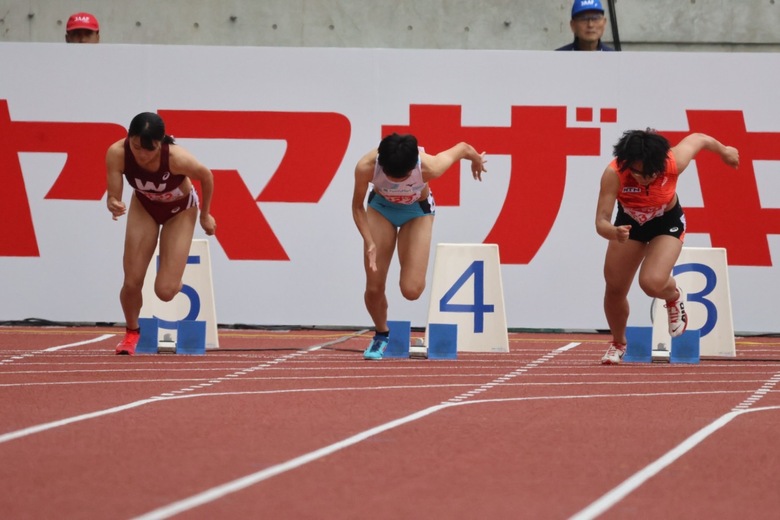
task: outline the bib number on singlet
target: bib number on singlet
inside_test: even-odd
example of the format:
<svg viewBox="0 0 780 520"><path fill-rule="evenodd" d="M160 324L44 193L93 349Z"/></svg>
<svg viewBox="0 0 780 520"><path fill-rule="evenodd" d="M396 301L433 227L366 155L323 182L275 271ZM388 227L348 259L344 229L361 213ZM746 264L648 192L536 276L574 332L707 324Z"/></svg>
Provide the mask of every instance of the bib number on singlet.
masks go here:
<svg viewBox="0 0 780 520"><path fill-rule="evenodd" d="M417 196L413 194L411 195L387 195L383 194L383 197L387 200L393 203L407 205L412 204L417 201Z"/></svg>

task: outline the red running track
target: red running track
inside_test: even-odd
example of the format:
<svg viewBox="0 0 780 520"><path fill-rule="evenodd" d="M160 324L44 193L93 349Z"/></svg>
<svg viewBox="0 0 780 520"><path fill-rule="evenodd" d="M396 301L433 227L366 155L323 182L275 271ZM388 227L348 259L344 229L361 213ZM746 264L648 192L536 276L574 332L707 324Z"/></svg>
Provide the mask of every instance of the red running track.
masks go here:
<svg viewBox="0 0 780 520"><path fill-rule="evenodd" d="M510 354L460 353L458 360L361 360L369 335L344 331L220 331L220 349L203 356L158 355L129 357L112 355L121 331L115 328L8 328L0 330L0 516L11 519L234 518L301 519L492 519L641 518L773 519L780 517L780 451L777 427L780 422L780 342L773 338L737 338L737 359L703 361L697 365L644 364L599 365L608 338L593 334L510 334Z"/></svg>

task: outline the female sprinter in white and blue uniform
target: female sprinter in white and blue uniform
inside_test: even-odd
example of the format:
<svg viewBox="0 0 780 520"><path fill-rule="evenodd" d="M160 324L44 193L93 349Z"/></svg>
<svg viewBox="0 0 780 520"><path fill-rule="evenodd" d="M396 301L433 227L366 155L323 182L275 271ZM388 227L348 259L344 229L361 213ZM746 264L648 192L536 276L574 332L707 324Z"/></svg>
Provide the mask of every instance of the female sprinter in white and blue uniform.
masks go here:
<svg viewBox="0 0 780 520"><path fill-rule="evenodd" d="M391 260L397 245L400 268L400 286L402 295L409 300L418 300L425 288L435 210L435 206L428 182L442 175L454 164L463 159L471 161L471 171L475 180L481 180L482 173L486 171L484 153L480 154L469 144L462 142L436 155L427 154L418 144L414 136L394 133L381 140L378 149L369 152L360 159L355 170L355 182L352 203L353 218L364 242L364 264L366 275L365 304L375 328L375 336L364 354L364 359L381 359L388 344L389 329L387 322L388 305L386 295L386 281ZM368 204L364 206L370 186L374 186L368 197Z"/></svg>

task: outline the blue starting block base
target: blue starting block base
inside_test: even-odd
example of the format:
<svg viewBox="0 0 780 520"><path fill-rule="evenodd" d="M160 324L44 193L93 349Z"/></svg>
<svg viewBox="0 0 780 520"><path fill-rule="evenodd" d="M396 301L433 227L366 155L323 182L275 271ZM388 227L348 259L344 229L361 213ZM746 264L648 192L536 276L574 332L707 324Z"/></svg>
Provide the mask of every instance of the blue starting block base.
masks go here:
<svg viewBox="0 0 780 520"><path fill-rule="evenodd" d="M429 323L428 328L428 359L457 359L457 324L443 324Z"/></svg>
<svg viewBox="0 0 780 520"><path fill-rule="evenodd" d="M177 331L176 354L189 355L205 355L206 341L206 322L197 320L185 320L177 322Z"/></svg>
<svg viewBox="0 0 780 520"><path fill-rule="evenodd" d="M428 331L428 339L430 343L427 348L427 352L423 355L419 352L421 345L416 345L417 349L414 353L410 352L411 336L411 321L388 321L389 333L389 340L388 345L383 355L383 359L408 359L409 357L435 359L457 359L457 324L429 324Z"/></svg>
<svg viewBox="0 0 780 520"><path fill-rule="evenodd" d="M652 327L626 327L627 350L623 357L623 362L636 363L648 363L652 362Z"/></svg>
<svg viewBox="0 0 780 520"><path fill-rule="evenodd" d="M696 364L700 363L700 330L687 330L680 336L672 339L670 357L670 363L677 363Z"/></svg>
<svg viewBox="0 0 780 520"><path fill-rule="evenodd" d="M626 327L627 349L623 358L623 362L648 363L653 362L652 353L652 327ZM678 337L672 338L669 363L677 363L698 364L700 360L700 330L688 330Z"/></svg>
<svg viewBox="0 0 780 520"><path fill-rule="evenodd" d="M206 339L206 322L198 320L182 320L176 322L177 337L175 347L175 353L185 355L205 355ZM135 354L156 354L160 352L159 332L160 328L160 320L156 318L139 318L140 335Z"/></svg>
<svg viewBox="0 0 780 520"><path fill-rule="evenodd" d="M140 336L135 350L135 354L158 354L158 349L159 321L157 318L139 318Z"/></svg>
<svg viewBox="0 0 780 520"><path fill-rule="evenodd" d="M411 322L407 321L388 321L389 333L389 342L382 358L408 358L411 338Z"/></svg>

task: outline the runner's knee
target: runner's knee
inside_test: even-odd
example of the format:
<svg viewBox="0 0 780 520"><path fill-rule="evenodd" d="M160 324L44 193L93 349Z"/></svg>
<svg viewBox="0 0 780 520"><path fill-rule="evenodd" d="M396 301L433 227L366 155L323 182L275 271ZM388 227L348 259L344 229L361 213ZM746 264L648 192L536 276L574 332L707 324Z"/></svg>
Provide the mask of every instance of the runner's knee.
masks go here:
<svg viewBox="0 0 780 520"><path fill-rule="evenodd" d="M425 288L425 281L417 282L401 281L401 292L404 298L411 301L417 300L422 294Z"/></svg>
<svg viewBox="0 0 780 520"><path fill-rule="evenodd" d="M159 299L165 302L169 302L180 292L182 285L181 283L174 284L167 282L161 282L158 280L155 284L155 293Z"/></svg>
<svg viewBox="0 0 780 520"><path fill-rule="evenodd" d="M644 274L639 276L638 282L641 289L648 295L654 297L659 293L663 291L669 280L669 276L667 275L660 276L648 274Z"/></svg>

